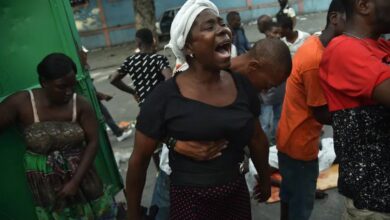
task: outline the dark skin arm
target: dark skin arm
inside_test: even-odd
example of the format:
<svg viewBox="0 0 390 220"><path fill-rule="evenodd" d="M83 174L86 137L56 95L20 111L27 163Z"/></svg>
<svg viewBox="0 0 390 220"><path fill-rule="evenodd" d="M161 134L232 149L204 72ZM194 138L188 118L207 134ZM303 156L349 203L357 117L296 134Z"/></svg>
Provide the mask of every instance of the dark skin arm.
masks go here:
<svg viewBox="0 0 390 220"><path fill-rule="evenodd" d="M262 129L258 120L255 120L255 128L254 133L251 140L249 144L250 156L255 167L258 173L258 185L254 188L255 198L258 202L263 202L267 201L271 194L270 175L270 167L268 163L269 153L269 146L267 138L263 130Z"/></svg>
<svg viewBox="0 0 390 220"><path fill-rule="evenodd" d="M126 185L127 211L127 215L129 220L141 220L141 209L140 205L145 182L147 169L151 158L153 153L157 146L158 143L159 142L145 135L141 132L137 130L135 136L134 149L129 160L127 173L126 178Z"/></svg>
<svg viewBox="0 0 390 220"><path fill-rule="evenodd" d="M310 108L312 112L314 117L319 123L327 125L331 125L332 121L330 112L329 112L327 104L322 106L314 107L310 107Z"/></svg>
<svg viewBox="0 0 390 220"><path fill-rule="evenodd" d="M0 133L6 128L16 122L19 114L19 112L21 100L25 100L27 95L25 92L18 92L8 97L0 103L0 116L1 114L0 121Z"/></svg>
<svg viewBox="0 0 390 220"><path fill-rule="evenodd" d="M58 194L59 197L62 198L69 196L75 195L84 176L87 171L90 167L94 160L97 152L98 146L98 123L94 112L91 106L85 98L78 96L77 102L79 110L78 113L78 121L83 129L85 133L86 141L86 145L80 161L80 163L73 177L66 183Z"/></svg>
<svg viewBox="0 0 390 220"><path fill-rule="evenodd" d="M387 79L375 87L373 93L373 99L377 102L385 106L390 109L390 79Z"/></svg>
<svg viewBox="0 0 390 220"><path fill-rule="evenodd" d="M110 101L113 97L104 93L97 91L96 90L96 95L99 101L100 100Z"/></svg>
<svg viewBox="0 0 390 220"><path fill-rule="evenodd" d="M117 88L121 90L134 96L136 95L136 93L134 89L124 83L122 80L125 76L127 74L124 74L118 71L112 78L111 80L111 84L115 86Z"/></svg>

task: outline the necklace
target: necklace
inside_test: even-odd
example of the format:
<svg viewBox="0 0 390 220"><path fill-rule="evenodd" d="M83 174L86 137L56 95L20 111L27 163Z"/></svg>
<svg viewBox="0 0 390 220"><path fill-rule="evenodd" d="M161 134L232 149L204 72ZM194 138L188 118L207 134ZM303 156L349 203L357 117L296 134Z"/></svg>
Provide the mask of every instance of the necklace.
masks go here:
<svg viewBox="0 0 390 220"><path fill-rule="evenodd" d="M343 32L344 35L349 36L356 39L361 40L364 44L369 45L369 43L363 38L348 32Z"/></svg>
<svg viewBox="0 0 390 220"><path fill-rule="evenodd" d="M360 37L354 34L347 32L343 32L343 34L357 39L362 40L365 38L361 37Z"/></svg>

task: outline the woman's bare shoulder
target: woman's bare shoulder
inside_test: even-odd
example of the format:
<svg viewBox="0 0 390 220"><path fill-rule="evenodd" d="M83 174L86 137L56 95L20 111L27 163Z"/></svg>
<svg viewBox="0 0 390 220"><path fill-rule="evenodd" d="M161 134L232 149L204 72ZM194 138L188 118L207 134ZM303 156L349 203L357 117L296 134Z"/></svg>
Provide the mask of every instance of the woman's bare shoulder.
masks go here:
<svg viewBox="0 0 390 220"><path fill-rule="evenodd" d="M83 95L81 94L77 94L77 100L76 98L77 106L78 111L85 112L86 112L90 113L92 110L93 109L92 106L91 102Z"/></svg>
<svg viewBox="0 0 390 220"><path fill-rule="evenodd" d="M10 95L4 99L3 104L6 104L11 105L9 104L16 105L23 105L25 102L30 100L29 93L28 91L22 90L23 91L18 91Z"/></svg>

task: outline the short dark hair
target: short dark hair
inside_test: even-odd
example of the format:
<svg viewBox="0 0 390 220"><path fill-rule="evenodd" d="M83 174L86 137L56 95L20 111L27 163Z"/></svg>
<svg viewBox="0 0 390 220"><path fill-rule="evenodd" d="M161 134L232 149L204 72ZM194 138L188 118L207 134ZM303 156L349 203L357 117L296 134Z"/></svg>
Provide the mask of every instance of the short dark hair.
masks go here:
<svg viewBox="0 0 390 220"><path fill-rule="evenodd" d="M345 13L346 12L345 5L343 2L345 0L332 0L329 7L327 14L327 21L326 26L327 28L330 23L330 16L332 12L343 13Z"/></svg>
<svg viewBox="0 0 390 220"><path fill-rule="evenodd" d="M228 12L228 13L226 18L228 23L230 23L230 22L235 16L239 16L239 13L236 11L232 11Z"/></svg>
<svg viewBox="0 0 390 220"><path fill-rule="evenodd" d="M72 69L75 74L77 73L77 69L76 65L71 58L62 53L52 53L43 58L43 60L37 65L37 70L39 77L45 80L53 80L58 79L66 75L72 71Z"/></svg>
<svg viewBox="0 0 390 220"><path fill-rule="evenodd" d="M267 30L269 24L273 22L271 17L268 15L262 15L258 17L257 22L258 27L260 32L263 33Z"/></svg>
<svg viewBox="0 0 390 220"><path fill-rule="evenodd" d="M269 24L268 22L266 26L265 24L264 32L266 32L272 30L272 28L277 27L281 27L281 25L279 23L275 22L270 22Z"/></svg>
<svg viewBox="0 0 390 220"><path fill-rule="evenodd" d="M260 58L260 57L268 59L272 61L277 62L279 67L283 67L284 72L283 74L288 76L290 74L292 67L292 60L288 46L285 43L278 39L274 39L267 38L257 41L255 44L248 52L250 56L256 59Z"/></svg>
<svg viewBox="0 0 390 220"><path fill-rule="evenodd" d="M152 31L147 28L143 28L138 30L137 31L135 36L141 41L141 43L149 46L153 44L154 40Z"/></svg>
<svg viewBox="0 0 390 220"><path fill-rule="evenodd" d="M342 2L344 5L344 7L347 19L351 17L352 16L354 12L354 8L355 0L342 0Z"/></svg>
<svg viewBox="0 0 390 220"><path fill-rule="evenodd" d="M293 22L292 18L288 17L290 16L284 15L282 15L277 17L277 21L280 25L283 28L287 28L293 30Z"/></svg>

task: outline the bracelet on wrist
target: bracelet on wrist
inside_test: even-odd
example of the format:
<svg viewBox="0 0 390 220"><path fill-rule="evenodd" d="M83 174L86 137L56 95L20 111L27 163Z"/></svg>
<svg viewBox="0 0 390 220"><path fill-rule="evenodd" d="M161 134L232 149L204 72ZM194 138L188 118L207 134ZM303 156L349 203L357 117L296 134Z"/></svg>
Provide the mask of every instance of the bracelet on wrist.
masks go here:
<svg viewBox="0 0 390 220"><path fill-rule="evenodd" d="M177 141L175 138L171 137L169 139L168 137L167 143L166 143L168 147L168 149L174 149L175 146Z"/></svg>

